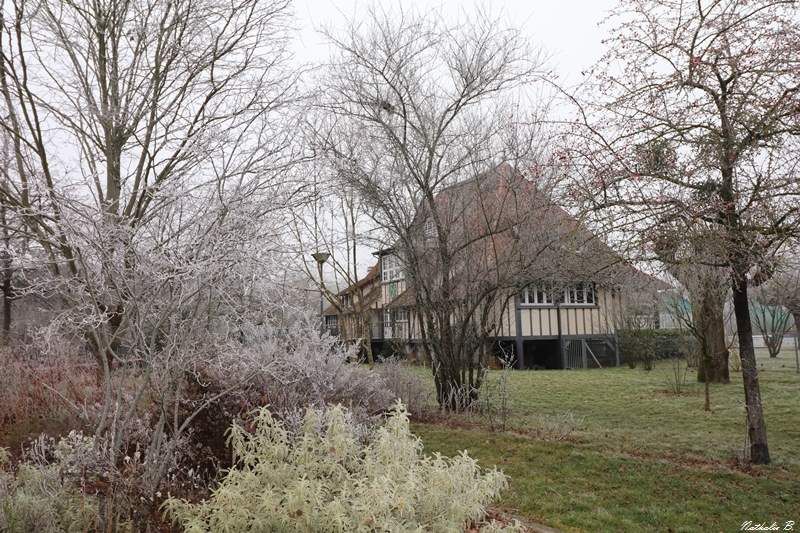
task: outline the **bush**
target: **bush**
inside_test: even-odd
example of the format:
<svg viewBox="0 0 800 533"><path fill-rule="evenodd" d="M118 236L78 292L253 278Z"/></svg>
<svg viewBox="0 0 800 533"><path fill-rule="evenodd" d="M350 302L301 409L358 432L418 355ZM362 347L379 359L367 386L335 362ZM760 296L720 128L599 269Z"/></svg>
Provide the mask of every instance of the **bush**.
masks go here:
<svg viewBox="0 0 800 533"><path fill-rule="evenodd" d="M7 454L0 447L0 531L32 531L50 533L94 530L98 513L98 505L94 498L84 495L79 488L72 483L62 467L66 463L72 462L78 450L73 450L67 443L59 443L57 461L51 464L39 464L31 462L21 463L14 472L6 467Z"/></svg>
<svg viewBox="0 0 800 533"><path fill-rule="evenodd" d="M645 329L622 329L617 332L621 360L633 368L638 363L642 363L645 370L650 370L655 360L671 358L688 358L693 351L694 339L691 335L683 331L677 330Z"/></svg>
<svg viewBox="0 0 800 533"><path fill-rule="evenodd" d="M0 389L0 445L16 449L28 439L44 431L53 434L65 433L73 428L80 427L90 417L93 407L101 398L101 391L97 383L95 368L78 357L61 354L20 354L22 347L15 346L0 349L0 366L3 370L3 383Z"/></svg>
<svg viewBox="0 0 800 533"><path fill-rule="evenodd" d="M400 399L411 415L417 419L426 417L435 403L433 396L432 384L426 380L405 361L393 357L384 360L375 367L387 389L391 392L395 399Z"/></svg>
<svg viewBox="0 0 800 533"><path fill-rule="evenodd" d="M230 456L225 441L225 430L235 423L243 421L258 408L268 405L273 416L279 419L290 429L298 428L308 407L323 408L330 405L346 405L359 425L370 426L389 408L396 397L378 373L354 362L354 347L342 344L333 337L321 334L310 322L303 327L290 328L279 335L264 336L256 345L239 347L226 354L221 365L203 367L197 376L189 375L184 417L214 398L192 422L192 440L201 446L204 456L202 468L212 470L219 466L230 466Z"/></svg>
<svg viewBox="0 0 800 533"><path fill-rule="evenodd" d="M128 522L159 528L162 517L159 508L164 494L196 500L207 496L220 471L231 464L224 433L235 421L245 420L256 408L267 405L287 428L299 429L305 409L343 403L363 435L389 410L395 397L379 374L349 360L353 351L302 322L295 327L269 332L248 345L233 343L219 354L184 368L163 368L155 365L146 382L137 365L118 366L113 379L115 405L113 427L93 438L91 447L83 446L78 468L58 457L57 450L70 442L77 445L85 440L78 430L59 440L57 436L95 425L103 400L93 367L62 355L54 356L52 361L36 356L15 356L0 352L0 362L6 362L7 387L0 389L0 445L16 447L43 430L32 446L26 446L26 461L19 472L47 477L56 471L67 485L90 493L101 517L113 527ZM46 493L63 494L65 505L72 501L64 490L48 488ZM43 514L53 515L46 504L40 504ZM173 431L187 422L184 432ZM6 479L16 479L9 472Z"/></svg>
<svg viewBox="0 0 800 533"><path fill-rule="evenodd" d="M537 439L553 441L566 441L574 438L578 432L585 428L585 417L575 415L573 412L566 411L562 413L550 415L538 415L530 424L529 432L536 436Z"/></svg>
<svg viewBox="0 0 800 533"><path fill-rule="evenodd" d="M220 367L205 369L205 378L196 381L209 389L200 399L216 395L219 391L231 389L220 401L228 406L228 413L232 418L222 427L229 427L239 414L252 411L258 407L269 405L274 416L284 419L302 415L306 408L340 404L345 405L355 415L365 418L382 413L390 408L394 398L379 374L356 363L355 347L342 344L337 338L320 334L313 321L275 335L263 338L259 343L229 351ZM245 382L238 382L246 375L253 376Z"/></svg>
<svg viewBox="0 0 800 533"><path fill-rule="evenodd" d="M172 499L164 503L167 514L188 532L221 531L408 531L414 530L463 532L465 527L483 521L486 507L507 485L507 478L496 469L483 473L475 461L464 453L451 459L436 454L432 457L423 455L421 441L410 432L407 412L399 401L385 423L371 435L368 444L362 445L348 411L339 406L328 409L308 409L298 434L291 433L264 408L258 411L253 434L235 424L230 431L229 440L236 462L209 499L198 504Z"/></svg>

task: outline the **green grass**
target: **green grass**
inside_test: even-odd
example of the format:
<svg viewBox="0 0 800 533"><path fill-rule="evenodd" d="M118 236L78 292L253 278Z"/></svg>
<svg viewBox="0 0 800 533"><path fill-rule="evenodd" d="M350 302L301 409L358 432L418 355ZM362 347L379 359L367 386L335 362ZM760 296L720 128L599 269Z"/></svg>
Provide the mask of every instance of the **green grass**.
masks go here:
<svg viewBox="0 0 800 533"><path fill-rule="evenodd" d="M415 430L422 438L427 450L452 454L464 448L485 466L497 465L511 477L513 485L501 503L523 517L566 530L587 531L738 531L742 521L800 520L800 376L794 372L793 354L785 353L777 360L759 359L761 386L773 465L742 472L733 459L743 448L745 429L741 376L732 376L732 384L711 386L712 412L703 412L703 388L690 370L684 394L669 394L667 382L673 370L670 362L662 362L652 372L625 368L583 371L513 371L510 377L511 412L508 432L491 432L479 418L477 426L464 428L440 424L415 424ZM556 442L536 439L544 419L553 424L571 414L579 421L571 440Z"/></svg>

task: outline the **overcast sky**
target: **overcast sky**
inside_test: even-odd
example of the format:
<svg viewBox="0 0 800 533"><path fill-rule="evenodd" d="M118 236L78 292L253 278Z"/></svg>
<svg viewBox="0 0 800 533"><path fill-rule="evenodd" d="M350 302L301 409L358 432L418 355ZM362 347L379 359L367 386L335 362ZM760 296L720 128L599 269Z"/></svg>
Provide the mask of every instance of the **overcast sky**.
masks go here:
<svg viewBox="0 0 800 533"><path fill-rule="evenodd" d="M558 75L563 86L569 86L580 82L580 72L596 62L600 54L600 42L603 37L602 29L598 26L615 4L613 0L488 0L478 4L456 0L407 0L402 2L403 7L412 6L422 12L439 9L445 16L458 14L459 10L469 10L477 4L486 7L494 14L498 14L507 20L509 24L521 28L534 44L542 47L550 58L549 65ZM328 55L322 37L316 32L319 28L329 26L341 28L345 19L356 18L358 11L372 4L373 0L295 0L295 12L299 29L295 46L296 59L304 62L322 60ZM401 0L374 0L378 5L395 6L401 5Z"/></svg>
<svg viewBox="0 0 800 533"><path fill-rule="evenodd" d="M340 0L295 0L294 8L298 30L294 44L296 59L302 63L323 61L329 56L324 37L317 31L324 28L342 29L348 19L359 20L359 12L374 4L385 6L388 10L402 5L404 9L413 8L422 12L440 10L446 18L458 18L459 12L468 12L478 5L504 20L506 25L522 29L533 45L541 47L548 59L547 67L558 75L560 86L568 88L581 82L581 71L593 65L601 56L601 41L604 37L600 24L616 4L616 0L486 0L482 3L455 0ZM372 249L359 247L358 257L359 269L362 275L373 264Z"/></svg>

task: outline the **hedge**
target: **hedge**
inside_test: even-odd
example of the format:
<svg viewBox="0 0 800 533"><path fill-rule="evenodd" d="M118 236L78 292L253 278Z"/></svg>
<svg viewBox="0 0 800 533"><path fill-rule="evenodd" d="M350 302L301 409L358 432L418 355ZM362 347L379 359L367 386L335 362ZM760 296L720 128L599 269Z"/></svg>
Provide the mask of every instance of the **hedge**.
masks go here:
<svg viewBox="0 0 800 533"><path fill-rule="evenodd" d="M639 361L648 362L655 360L679 357L688 358L694 350L695 340L693 336L685 331L677 330L653 329L624 329L617 332L621 362L631 364Z"/></svg>

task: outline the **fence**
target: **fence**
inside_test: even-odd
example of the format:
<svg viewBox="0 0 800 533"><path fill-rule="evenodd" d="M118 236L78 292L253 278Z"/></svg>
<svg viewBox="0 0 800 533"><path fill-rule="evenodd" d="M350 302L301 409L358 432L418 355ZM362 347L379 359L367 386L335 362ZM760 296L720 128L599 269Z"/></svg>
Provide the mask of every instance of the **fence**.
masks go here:
<svg viewBox="0 0 800 533"><path fill-rule="evenodd" d="M564 362L565 369L590 368L600 368L619 365L618 353L615 344L610 340L588 339L565 339L563 347L564 352L563 356Z"/></svg>

